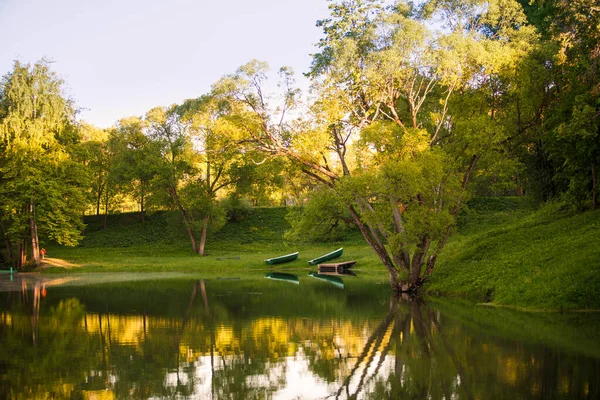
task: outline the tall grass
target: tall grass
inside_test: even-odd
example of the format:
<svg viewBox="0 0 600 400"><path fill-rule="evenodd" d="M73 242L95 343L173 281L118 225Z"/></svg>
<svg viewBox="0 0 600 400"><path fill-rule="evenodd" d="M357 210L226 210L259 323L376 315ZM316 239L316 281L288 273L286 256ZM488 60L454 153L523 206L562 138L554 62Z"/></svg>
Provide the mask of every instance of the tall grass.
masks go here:
<svg viewBox="0 0 600 400"><path fill-rule="evenodd" d="M511 305L526 308L561 309L600 309L600 211L589 211L585 213L572 213L555 203L535 210L522 199L487 199L473 204L463 217L462 225L442 253L436 270L426 289L430 293L469 298L478 301L491 302L501 305Z"/></svg>

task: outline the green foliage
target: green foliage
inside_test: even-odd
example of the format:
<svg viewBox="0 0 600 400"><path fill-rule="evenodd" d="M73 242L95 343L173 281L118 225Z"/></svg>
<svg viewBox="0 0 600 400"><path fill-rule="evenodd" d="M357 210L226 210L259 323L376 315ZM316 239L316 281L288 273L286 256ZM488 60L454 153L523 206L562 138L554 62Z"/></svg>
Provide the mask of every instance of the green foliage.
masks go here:
<svg viewBox="0 0 600 400"><path fill-rule="evenodd" d="M80 217L87 202L85 188L89 187L89 172L80 164L74 161L72 151L81 138L74 124L75 109L62 92L63 82L50 70L48 62L43 60L31 66L15 62L13 71L6 75L0 84L0 183L0 218L7 233L6 239L15 245L30 236L34 247L38 241L38 233L49 239L65 245L75 245L81 237L80 232L83 227Z"/></svg>
<svg viewBox="0 0 600 400"><path fill-rule="evenodd" d="M491 175L501 185L511 181L520 167L519 163L506 160L506 144L525 117L534 118L536 107L521 101L521 67L534 52L538 39L535 29L526 23L526 17L518 2L429 1L418 5L399 3L387 8L379 1L344 1L331 4L331 18L319 21L325 37L319 43L320 53L314 55L311 73L319 98L315 111L332 140L317 140L321 147L312 149L312 157L305 156L303 148L292 156L304 160L304 167L320 182L331 181L344 203L356 213L354 220L393 276L400 270L410 270L410 285L416 286L422 274L432 269L438 254L455 224L462 202L469 198L468 185L479 163L486 169L478 173ZM444 29L430 28L442 24Z"/></svg>
<svg viewBox="0 0 600 400"><path fill-rule="evenodd" d="M597 165L600 161L600 127L598 110L600 89L598 67L600 60L600 29L600 14L593 0L571 2L550 0L530 2L524 5L529 21L537 27L543 39L538 45L533 57L529 61L518 82L525 93L518 105L529 106L539 101L530 121L519 116L522 123L518 134L527 134L519 139L518 155L526 167L530 191L543 200L560 197L566 199L579 209L597 207L598 187L592 183L598 181Z"/></svg>
<svg viewBox="0 0 600 400"><path fill-rule="evenodd" d="M117 141L111 165L110 172L116 184L139 200L143 211L145 197L151 195L150 183L158 173L161 156L159 143L151 140L144 132L146 128L146 122L138 118L125 118L120 120L116 127L113 140Z"/></svg>
<svg viewBox="0 0 600 400"><path fill-rule="evenodd" d="M555 142L551 158L562 163L562 167L558 173L568 181L567 195L573 203L579 206L590 197L592 173L599 174L591 169L591 165L600 163L600 119L597 112L600 108L600 97L585 94L576 96L570 120L562 123L556 128L556 134L552 137Z"/></svg>
<svg viewBox="0 0 600 400"><path fill-rule="evenodd" d="M186 215L193 229L197 231L202 231L206 219L208 222L207 228L211 231L219 230L224 224L226 220L226 211L222 205L209 196L203 188L194 182L188 182L179 192L182 205L186 211Z"/></svg>
<svg viewBox="0 0 600 400"><path fill-rule="evenodd" d="M349 214L344 204L338 195L329 188L322 186L311 192L308 201L303 207L292 207L286 217L286 219L292 228L284 234L286 240L305 242L323 242L338 241L344 238L351 223Z"/></svg>

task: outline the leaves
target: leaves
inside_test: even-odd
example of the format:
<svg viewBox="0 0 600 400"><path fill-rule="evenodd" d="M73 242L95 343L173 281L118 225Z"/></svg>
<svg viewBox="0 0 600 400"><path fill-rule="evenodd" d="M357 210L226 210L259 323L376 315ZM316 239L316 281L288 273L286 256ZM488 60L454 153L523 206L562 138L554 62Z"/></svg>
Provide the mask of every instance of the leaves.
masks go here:
<svg viewBox="0 0 600 400"><path fill-rule="evenodd" d="M50 70L48 62L42 60L34 65L15 63L13 71L4 77L0 86L0 188L0 218L7 227L8 237L13 243L19 242L31 234L36 237L36 232L29 232L32 220L37 224L40 234L49 239L65 245L75 245L81 237L82 223L81 218L87 199L83 188L90 183L87 170L73 159L72 146L79 142L79 133L73 122L75 113L70 101L65 98L62 92L63 82ZM32 205L36 211L34 215L28 205Z"/></svg>

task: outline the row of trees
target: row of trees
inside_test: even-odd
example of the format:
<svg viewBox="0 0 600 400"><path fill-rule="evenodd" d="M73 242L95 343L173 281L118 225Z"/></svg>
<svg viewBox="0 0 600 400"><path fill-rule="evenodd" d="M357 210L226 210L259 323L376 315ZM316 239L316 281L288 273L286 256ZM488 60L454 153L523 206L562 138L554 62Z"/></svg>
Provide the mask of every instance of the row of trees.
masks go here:
<svg viewBox="0 0 600 400"><path fill-rule="evenodd" d="M34 264L39 265L39 236L66 245L75 245L80 240L83 227L82 216L93 207L99 217L103 213L105 229L107 222L106 216L127 197L138 203L142 223L148 203L155 209L167 208L179 210L194 252L203 255L208 231L224 224L224 210L219 201L226 194L235 200L243 196L258 197L269 190L282 190L281 172L285 165L279 161L268 161L251 149L239 145L242 133L224 118L229 111L211 94L176 105L149 110L143 117L124 118L109 129L100 129L77 121L75 108L62 92L63 82L49 68L49 62L41 61L32 66L16 62L13 71L3 78L0 95L0 205L0 218L7 261L18 268L26 264L28 254Z"/></svg>
<svg viewBox="0 0 600 400"><path fill-rule="evenodd" d="M195 252L203 255L207 229L223 221L216 200L222 190L242 195L258 182L269 182L284 171L288 181L296 180L299 171L317 187L304 211L305 221L328 207L338 220L356 226L389 271L391 288L400 291L415 291L433 271L437 258L452 231L474 180L483 189L493 183L510 184L544 200L565 194L574 204L598 206L597 180L600 155L598 62L600 55L598 9L591 0L572 3L555 0L522 4L514 0L431 0L418 5L402 2L390 5L378 0L346 0L330 4L331 16L317 23L324 31L308 75L312 81L312 99L303 101L288 68L281 68L278 96L269 97L265 90L269 67L255 60L215 83L210 93L177 105L152 109L142 118L124 119L107 132L75 124L73 106L60 95L60 82L42 62L32 68L16 63L15 70L4 78L0 100L3 231L8 246L17 246L22 260L28 236L35 251L38 226L51 238L69 245L77 240L81 210L85 203L81 187L91 187L98 215L102 206L107 214L112 200L119 193L131 193L138 199L142 213L148 202L179 209ZM57 200L65 207L47 206Z"/></svg>

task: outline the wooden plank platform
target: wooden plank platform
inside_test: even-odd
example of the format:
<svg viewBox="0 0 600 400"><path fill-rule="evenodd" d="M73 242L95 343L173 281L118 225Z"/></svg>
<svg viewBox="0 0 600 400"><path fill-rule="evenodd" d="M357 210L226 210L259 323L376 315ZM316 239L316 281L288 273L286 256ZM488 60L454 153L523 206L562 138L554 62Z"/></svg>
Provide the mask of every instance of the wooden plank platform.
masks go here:
<svg viewBox="0 0 600 400"><path fill-rule="evenodd" d="M318 264L318 269L319 273L342 273L356 264L356 261L345 261L347 262L331 263L326 263Z"/></svg>

